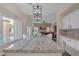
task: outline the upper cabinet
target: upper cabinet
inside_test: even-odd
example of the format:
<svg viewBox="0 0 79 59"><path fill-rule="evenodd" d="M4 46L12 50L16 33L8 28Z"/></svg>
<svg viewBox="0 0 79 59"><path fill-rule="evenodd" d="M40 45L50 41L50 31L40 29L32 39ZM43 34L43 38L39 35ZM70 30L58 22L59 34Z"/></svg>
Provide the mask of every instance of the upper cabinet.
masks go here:
<svg viewBox="0 0 79 59"><path fill-rule="evenodd" d="M63 22L63 29L68 29L68 27L70 24L70 19L69 21L68 17L64 17Z"/></svg>
<svg viewBox="0 0 79 59"><path fill-rule="evenodd" d="M79 9L76 10L69 14L64 17L63 22L63 29L78 29L79 27Z"/></svg>
<svg viewBox="0 0 79 59"><path fill-rule="evenodd" d="M79 9L78 9L76 10L72 13L70 17L71 17L71 22L70 20L72 28L79 28Z"/></svg>

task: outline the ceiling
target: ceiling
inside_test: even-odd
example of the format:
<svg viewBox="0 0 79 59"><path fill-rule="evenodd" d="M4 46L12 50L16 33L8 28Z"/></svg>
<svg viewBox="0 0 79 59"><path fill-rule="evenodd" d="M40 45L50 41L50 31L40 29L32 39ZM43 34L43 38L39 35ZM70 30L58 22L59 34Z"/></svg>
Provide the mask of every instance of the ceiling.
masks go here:
<svg viewBox="0 0 79 59"><path fill-rule="evenodd" d="M39 3L39 5L42 5L42 19L46 21L47 22L55 22L56 20L56 13L60 11L58 10L61 10L66 7L68 7L66 6L71 4L68 3ZM29 15L31 18L32 16L33 11L32 13L34 3L16 3L14 4L0 4L1 5L5 6L6 8L7 9L16 14L17 15L21 16L25 16Z"/></svg>
<svg viewBox="0 0 79 59"><path fill-rule="evenodd" d="M56 12L60 12L58 11L64 8L68 5L70 4L66 3L40 3L37 5L42 5L42 19L46 21L47 22L55 22L56 20ZM34 4L35 6L34 2L33 4L27 4L23 3L25 4L17 4L18 7L23 11L25 15L29 15L32 16L33 11L32 13L33 8L32 10Z"/></svg>

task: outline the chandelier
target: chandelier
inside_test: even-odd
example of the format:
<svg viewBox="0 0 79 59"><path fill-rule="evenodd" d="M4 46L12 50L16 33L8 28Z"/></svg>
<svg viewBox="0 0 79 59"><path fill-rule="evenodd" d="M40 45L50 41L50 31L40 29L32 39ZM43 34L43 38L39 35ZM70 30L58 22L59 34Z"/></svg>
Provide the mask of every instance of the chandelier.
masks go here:
<svg viewBox="0 0 79 59"><path fill-rule="evenodd" d="M37 4L38 5L33 5L33 18L34 22L41 22L42 20L42 6Z"/></svg>

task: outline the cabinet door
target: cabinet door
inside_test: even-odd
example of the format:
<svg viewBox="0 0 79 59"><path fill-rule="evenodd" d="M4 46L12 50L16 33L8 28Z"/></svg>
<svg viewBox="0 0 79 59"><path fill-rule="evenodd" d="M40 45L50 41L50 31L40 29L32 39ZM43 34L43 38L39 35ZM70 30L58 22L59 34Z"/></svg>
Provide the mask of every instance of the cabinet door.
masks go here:
<svg viewBox="0 0 79 59"><path fill-rule="evenodd" d="M60 36L60 38L59 43L62 48L62 36Z"/></svg>
<svg viewBox="0 0 79 59"><path fill-rule="evenodd" d="M61 44L61 45L69 54L74 55L74 56L79 54L78 52L75 51L77 51L76 48L76 43L75 39L67 38L69 37L60 36L62 37Z"/></svg>
<svg viewBox="0 0 79 59"><path fill-rule="evenodd" d="M66 49L70 54L75 56L76 54L76 43L75 39L69 38L67 38L66 45Z"/></svg>
<svg viewBox="0 0 79 59"><path fill-rule="evenodd" d="M70 28L71 22L70 15L68 15L64 17L63 24L63 28L66 29L70 29L71 27Z"/></svg>
<svg viewBox="0 0 79 59"><path fill-rule="evenodd" d="M60 36L60 43L61 47L65 49L66 45L66 42L64 40L66 39L62 36Z"/></svg>
<svg viewBox="0 0 79 59"><path fill-rule="evenodd" d="M76 48L76 55L79 56L79 41L77 39L76 41L76 46L75 44Z"/></svg>
<svg viewBox="0 0 79 59"><path fill-rule="evenodd" d="M67 16L70 21L71 28L79 28L79 9L72 12L72 13Z"/></svg>
<svg viewBox="0 0 79 59"><path fill-rule="evenodd" d="M71 21L71 27L72 29L76 29L79 28L79 19L77 18L74 19L74 17ZM79 17L79 16L78 15L78 17Z"/></svg>
<svg viewBox="0 0 79 59"><path fill-rule="evenodd" d="M64 17L63 24L63 29L68 29L69 22L67 17Z"/></svg>

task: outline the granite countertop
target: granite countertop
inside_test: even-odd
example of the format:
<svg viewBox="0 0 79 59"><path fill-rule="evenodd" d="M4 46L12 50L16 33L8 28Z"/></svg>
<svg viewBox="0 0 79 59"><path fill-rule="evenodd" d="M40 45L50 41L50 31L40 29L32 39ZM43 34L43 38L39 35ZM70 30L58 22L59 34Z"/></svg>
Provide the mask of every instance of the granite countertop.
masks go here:
<svg viewBox="0 0 79 59"><path fill-rule="evenodd" d="M75 40L79 40L79 29L62 29L64 30L60 30L61 35L64 36L75 39Z"/></svg>
<svg viewBox="0 0 79 59"><path fill-rule="evenodd" d="M21 44L18 44L18 46L19 48L16 47L16 44L14 48L6 48L3 50L9 50L11 53L11 50L19 50L19 52L29 52L33 53L31 52L36 53L61 53L65 51L60 47L59 48L58 44L53 41L46 36L44 35L34 38L30 39L30 41L29 41L26 40L21 42ZM21 45L23 42L24 45L23 46ZM27 41L27 43L25 42Z"/></svg>

